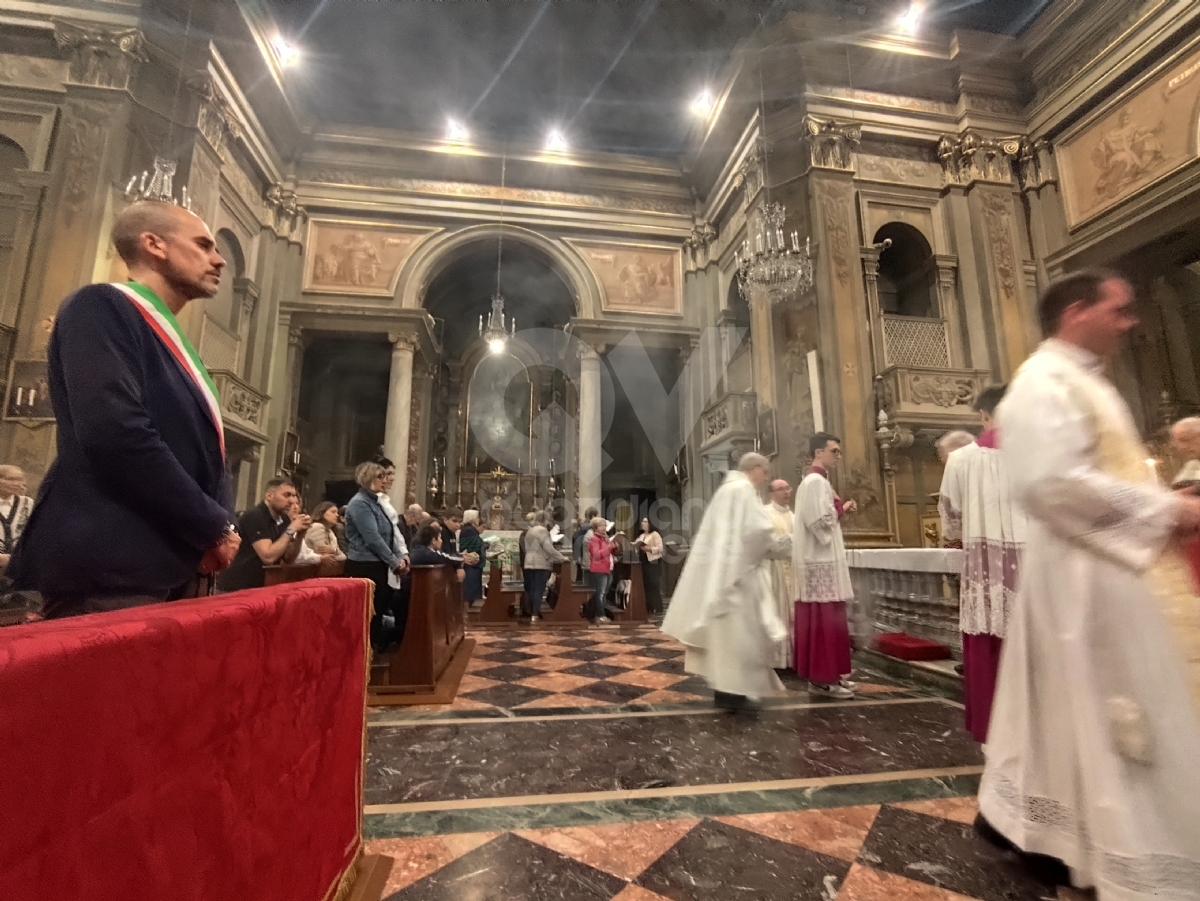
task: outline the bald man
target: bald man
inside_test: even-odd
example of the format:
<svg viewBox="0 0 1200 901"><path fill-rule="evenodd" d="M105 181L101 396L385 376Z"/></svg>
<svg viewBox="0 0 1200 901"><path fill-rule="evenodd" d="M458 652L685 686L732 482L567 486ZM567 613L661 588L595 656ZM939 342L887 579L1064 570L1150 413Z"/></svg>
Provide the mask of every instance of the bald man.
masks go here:
<svg viewBox="0 0 1200 901"><path fill-rule="evenodd" d="M44 478L35 508L9 568L16 587L42 593L48 618L94 613L195 596L208 576L228 566L240 543L233 526L219 399L208 373L175 318L189 301L215 295L225 263L207 226L198 217L176 205L139 201L118 215L111 237L130 274L129 283L88 285L67 298L58 311L48 347L49 390L57 422L57 457Z"/></svg>
<svg viewBox="0 0 1200 901"><path fill-rule="evenodd" d="M1173 448L1183 463L1173 482L1173 487L1182 488L1200 486L1200 417L1192 416L1180 420L1173 425L1170 431L1170 435Z"/></svg>

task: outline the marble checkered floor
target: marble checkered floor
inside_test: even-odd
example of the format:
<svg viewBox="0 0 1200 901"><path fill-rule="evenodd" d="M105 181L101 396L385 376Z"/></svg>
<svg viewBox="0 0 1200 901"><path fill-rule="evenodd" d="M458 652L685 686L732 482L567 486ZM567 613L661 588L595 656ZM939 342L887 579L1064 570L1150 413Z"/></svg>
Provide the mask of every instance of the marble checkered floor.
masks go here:
<svg viewBox="0 0 1200 901"><path fill-rule="evenodd" d="M682 648L651 627L638 629L536 630L472 633L479 643L456 703L439 708L394 708L371 711L368 735L364 823L368 852L387 854L396 860L384 897L391 901L447 901L478 898L511 901L724 901L728 899L842 901L1034 901L1072 897L1040 883L1013 858L980 840L970 826L982 758L961 724L962 708L952 700L864 668L855 673L864 688L854 702L813 699L796 679L756 717L715 712L706 687L682 671Z"/></svg>

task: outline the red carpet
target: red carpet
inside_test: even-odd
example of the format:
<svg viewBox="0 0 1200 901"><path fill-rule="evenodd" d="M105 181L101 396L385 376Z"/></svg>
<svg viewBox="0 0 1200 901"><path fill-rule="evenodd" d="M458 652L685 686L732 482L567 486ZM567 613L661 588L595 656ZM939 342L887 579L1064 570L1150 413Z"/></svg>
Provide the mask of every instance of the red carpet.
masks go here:
<svg viewBox="0 0 1200 901"><path fill-rule="evenodd" d="M34 901L233 901L324 901L332 897L360 850L369 588L360 580L330 579L0 630L0 745L3 749L0 798L0 897Z"/></svg>

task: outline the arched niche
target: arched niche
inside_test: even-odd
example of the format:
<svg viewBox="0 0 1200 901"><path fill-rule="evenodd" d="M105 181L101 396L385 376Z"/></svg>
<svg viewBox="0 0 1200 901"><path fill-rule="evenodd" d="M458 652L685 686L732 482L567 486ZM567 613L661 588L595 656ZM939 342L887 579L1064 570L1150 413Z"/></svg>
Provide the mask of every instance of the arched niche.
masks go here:
<svg viewBox="0 0 1200 901"><path fill-rule="evenodd" d="M562 242L553 240L537 232L517 226L489 223L440 234L422 243L405 262L399 283L398 299L402 308L416 309L426 306L425 300L429 287L441 272L472 251L473 246L482 242L495 248L498 237L502 237L506 245L522 245L537 251L559 275L570 291L575 316L594 318L600 310L600 289L588 266L571 247Z"/></svg>
<svg viewBox="0 0 1200 901"><path fill-rule="evenodd" d="M15 171L27 169L29 165L25 151L17 142L5 136L0 133L0 181L11 182Z"/></svg>
<svg viewBox="0 0 1200 901"><path fill-rule="evenodd" d="M900 222L889 222L878 229L873 239L877 245L890 240L890 245L879 253L878 274L879 305L882 313L910 317L933 318L939 316L936 288L937 273L932 248L923 233L911 225Z"/></svg>
<svg viewBox="0 0 1200 901"><path fill-rule="evenodd" d="M218 251L226 263L221 278L217 294L205 302L206 314L225 329L236 330L237 322L237 300L234 287L235 279L245 276L245 258L240 242L234 233L227 229L219 229L215 236Z"/></svg>

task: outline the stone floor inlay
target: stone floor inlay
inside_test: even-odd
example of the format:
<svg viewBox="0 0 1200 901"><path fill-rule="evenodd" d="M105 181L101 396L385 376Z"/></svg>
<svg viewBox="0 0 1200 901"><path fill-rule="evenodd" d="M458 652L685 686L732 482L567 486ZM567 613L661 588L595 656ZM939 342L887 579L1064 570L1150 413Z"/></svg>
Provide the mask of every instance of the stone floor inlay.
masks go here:
<svg viewBox="0 0 1200 901"><path fill-rule="evenodd" d="M863 689L855 701L831 703L810 697L805 682L785 673L786 696L769 700L756 716L721 714L703 680L684 672L684 648L654 628L538 629L473 633L479 643L452 705L372 710L369 715L365 826L367 852L389 855L396 861L384 892L385 901L723 901L1079 901L1087 896L1041 884L1015 858L988 845L973 831L981 753L962 728L962 709L933 691L877 671L868 662L855 674Z"/></svg>

